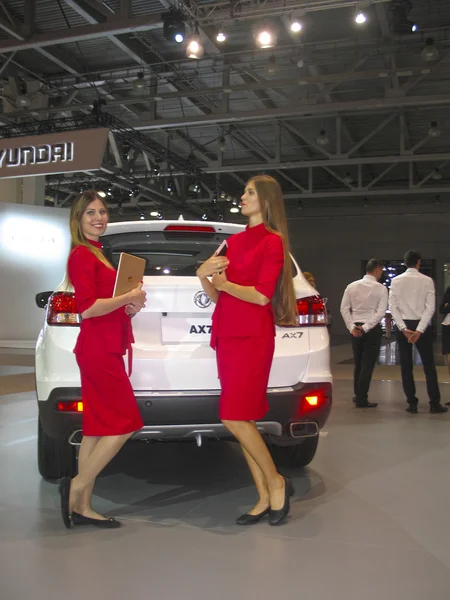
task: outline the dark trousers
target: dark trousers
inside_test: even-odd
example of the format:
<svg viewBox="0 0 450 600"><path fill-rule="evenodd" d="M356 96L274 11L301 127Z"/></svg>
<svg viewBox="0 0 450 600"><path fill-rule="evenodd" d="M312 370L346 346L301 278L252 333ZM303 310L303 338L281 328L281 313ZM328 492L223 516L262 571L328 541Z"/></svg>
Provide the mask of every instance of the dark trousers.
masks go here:
<svg viewBox="0 0 450 600"><path fill-rule="evenodd" d="M367 403L368 399L368 394L372 376L380 352L382 333L381 325L378 325L358 338L352 337L352 346L355 366L354 371L354 391L357 405Z"/></svg>
<svg viewBox="0 0 450 600"><path fill-rule="evenodd" d="M440 394L436 369L434 361L432 331L431 327L428 327L415 344L419 353L424 369L428 394L430 403L440 403ZM404 334L398 331L398 344L401 369L402 383L408 404L417 405L416 389L413 374L413 344L410 344ZM405 320L405 324L408 329L414 331L420 322L416 320Z"/></svg>

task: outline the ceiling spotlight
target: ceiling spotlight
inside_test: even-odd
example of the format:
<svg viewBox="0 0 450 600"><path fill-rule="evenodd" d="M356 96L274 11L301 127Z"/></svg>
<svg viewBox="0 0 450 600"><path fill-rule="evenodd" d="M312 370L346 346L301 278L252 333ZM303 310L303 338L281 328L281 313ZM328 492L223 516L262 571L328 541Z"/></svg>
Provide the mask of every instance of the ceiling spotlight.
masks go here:
<svg viewBox="0 0 450 600"><path fill-rule="evenodd" d="M141 91L141 90L145 89L146 85L143 72L139 72L136 80L134 80L133 85L133 89L137 91Z"/></svg>
<svg viewBox="0 0 450 600"><path fill-rule="evenodd" d="M434 138L439 138L442 133L441 129L439 127L437 122L433 120L430 124L430 128L428 132L429 137Z"/></svg>
<svg viewBox="0 0 450 600"><path fill-rule="evenodd" d="M140 220L145 220L145 215L146 214L142 213L140 215Z"/></svg>
<svg viewBox="0 0 450 600"><path fill-rule="evenodd" d="M154 217L158 217L159 213L159 211L154 210L150 212L150 216Z"/></svg>
<svg viewBox="0 0 450 600"><path fill-rule="evenodd" d="M327 135L325 130L321 130L319 133L319 135L316 140L317 144L318 144L321 146L327 146L329 143L329 139Z"/></svg>
<svg viewBox="0 0 450 600"><path fill-rule="evenodd" d="M433 38L427 38L425 42L425 46L422 52L422 58L427 62L432 62L438 60L439 56L439 51L436 46Z"/></svg>
<svg viewBox="0 0 450 600"><path fill-rule="evenodd" d="M219 30L216 37L216 41L220 43L222 43L226 41L227 37L225 33L224 33L222 29L219 29Z"/></svg>
<svg viewBox="0 0 450 600"><path fill-rule="evenodd" d="M107 191L107 195L110 196L112 196L113 192L113 187L111 186L109 186Z"/></svg>
<svg viewBox="0 0 450 600"><path fill-rule="evenodd" d="M97 195L103 198L107 197L106 196L106 193L104 191L100 190L101 191L97 191Z"/></svg>
<svg viewBox="0 0 450 600"><path fill-rule="evenodd" d="M303 26L302 24L298 19L294 18L293 17L290 27L291 32L295 33L299 33L302 30Z"/></svg>
<svg viewBox="0 0 450 600"><path fill-rule="evenodd" d="M157 219L162 220L163 218L163 217L162 213L159 212L157 216Z"/></svg>
<svg viewBox="0 0 450 600"><path fill-rule="evenodd" d="M233 206L230 208L230 212L233 213L239 213L239 208L237 206Z"/></svg>
<svg viewBox="0 0 450 600"><path fill-rule="evenodd" d="M220 152L224 152L226 149L226 139L222 136L219 140L219 148Z"/></svg>
<svg viewBox="0 0 450 600"><path fill-rule="evenodd" d="M358 11L355 17L355 23L359 25L366 23L367 19L366 15L362 11Z"/></svg>
<svg viewBox="0 0 450 600"><path fill-rule="evenodd" d="M208 215L205 213L204 213L201 218L203 219L201 220L206 220L208 219Z"/></svg>
<svg viewBox="0 0 450 600"><path fill-rule="evenodd" d="M436 180L441 180L442 178L442 174L438 168L435 168L432 173L431 175L431 179Z"/></svg>
<svg viewBox="0 0 450 600"><path fill-rule="evenodd" d="M204 52L204 48L199 35L195 34L190 38L186 48L186 54L188 58L194 59L198 59L202 57Z"/></svg>
<svg viewBox="0 0 450 600"><path fill-rule="evenodd" d="M160 165L158 163L154 163L153 167L152 171L153 170L154 175L159 175L160 171Z"/></svg>
<svg viewBox="0 0 450 600"><path fill-rule="evenodd" d="M31 100L29 96L26 94L21 94L16 98L16 102L15 102L17 107L27 107L31 104Z"/></svg>
<svg viewBox="0 0 450 600"><path fill-rule="evenodd" d="M162 14L163 28L163 33L165 38L169 41L174 41L177 43L181 43L184 41L186 28L184 20L184 16L182 12L173 8L167 12Z"/></svg>
<svg viewBox="0 0 450 600"><path fill-rule="evenodd" d="M200 192L200 184L198 180L195 180L193 186L192 190L195 194L196 193Z"/></svg>
<svg viewBox="0 0 450 600"><path fill-rule="evenodd" d="M412 4L411 0L392 0L390 7L392 15L392 19L390 24L390 28L393 33L399 35L405 35L415 33L419 29L415 22L408 20L408 16L412 8Z"/></svg>
<svg viewBox="0 0 450 600"><path fill-rule="evenodd" d="M259 47L264 48L269 48L274 46L276 41L276 37L274 33L267 28L263 28L258 31L256 35L256 42Z"/></svg>
<svg viewBox="0 0 450 600"><path fill-rule="evenodd" d="M167 187L167 192L172 193L174 190L175 184L173 178L171 178L168 180Z"/></svg>

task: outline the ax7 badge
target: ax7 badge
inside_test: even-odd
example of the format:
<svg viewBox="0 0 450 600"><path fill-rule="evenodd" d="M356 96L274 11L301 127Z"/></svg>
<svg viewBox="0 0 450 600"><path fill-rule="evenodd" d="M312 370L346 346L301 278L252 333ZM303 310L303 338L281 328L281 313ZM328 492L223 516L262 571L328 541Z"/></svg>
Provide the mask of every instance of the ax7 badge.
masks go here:
<svg viewBox="0 0 450 600"><path fill-rule="evenodd" d="M304 332L295 331L297 332L287 332L283 334L282 339L288 338L293 339L299 339L302 337L303 333Z"/></svg>

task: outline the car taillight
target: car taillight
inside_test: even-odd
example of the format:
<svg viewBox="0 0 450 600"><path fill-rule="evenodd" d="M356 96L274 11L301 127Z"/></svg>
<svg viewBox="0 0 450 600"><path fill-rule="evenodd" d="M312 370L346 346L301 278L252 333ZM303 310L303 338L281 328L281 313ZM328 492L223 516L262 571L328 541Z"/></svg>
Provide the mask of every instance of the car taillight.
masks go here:
<svg viewBox="0 0 450 600"><path fill-rule="evenodd" d="M328 404L331 406L331 384L325 384L317 385L312 384L302 393L301 393L297 417L307 412L316 410L321 408Z"/></svg>
<svg viewBox="0 0 450 600"><path fill-rule="evenodd" d="M72 401L68 402L59 402L57 405L57 411L62 412L83 412L83 402L77 401Z"/></svg>
<svg viewBox="0 0 450 600"><path fill-rule="evenodd" d="M70 292L56 292L49 298L49 302L47 308L47 323L50 325L55 325L78 326L80 322L80 316L77 312L76 303L74 293Z"/></svg>
<svg viewBox="0 0 450 600"><path fill-rule="evenodd" d="M299 324L302 326L326 326L328 321L326 307L323 299L319 296L309 296L311 297L302 298L297 300L297 304Z"/></svg>
<svg viewBox="0 0 450 600"><path fill-rule="evenodd" d="M215 229L213 226L193 225L169 225L164 228L164 232L186 232L207 233L215 233Z"/></svg>

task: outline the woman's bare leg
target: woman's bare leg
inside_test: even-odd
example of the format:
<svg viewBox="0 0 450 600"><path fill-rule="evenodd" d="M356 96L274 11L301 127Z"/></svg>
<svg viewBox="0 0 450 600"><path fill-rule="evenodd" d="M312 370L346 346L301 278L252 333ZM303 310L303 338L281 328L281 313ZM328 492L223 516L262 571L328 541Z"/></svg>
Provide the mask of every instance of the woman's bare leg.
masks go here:
<svg viewBox="0 0 450 600"><path fill-rule="evenodd" d="M283 507L285 499L285 483L283 478L277 471L268 449L261 435L254 424L249 421L240 421L222 420L225 427L234 435L256 464L262 473L267 485L269 495L270 505L273 510L278 510Z"/></svg>
<svg viewBox="0 0 450 600"><path fill-rule="evenodd" d="M103 516L93 510L91 506L91 501L93 490L95 483L95 478L85 489L81 496L77 506L74 506L74 510L78 513L84 516L95 519L100 519L104 518ZM78 467L79 471L83 472L87 462L94 449L101 437L95 436L83 436L78 457Z"/></svg>
<svg viewBox="0 0 450 600"><path fill-rule="evenodd" d="M92 486L97 476L106 466L119 451L127 440L131 437L132 433L127 434L101 437L96 444L86 461L82 464L77 476L72 479L70 491L69 511L71 514L80 503L84 493L87 493L89 486Z"/></svg>

